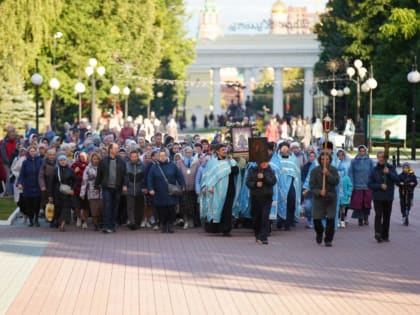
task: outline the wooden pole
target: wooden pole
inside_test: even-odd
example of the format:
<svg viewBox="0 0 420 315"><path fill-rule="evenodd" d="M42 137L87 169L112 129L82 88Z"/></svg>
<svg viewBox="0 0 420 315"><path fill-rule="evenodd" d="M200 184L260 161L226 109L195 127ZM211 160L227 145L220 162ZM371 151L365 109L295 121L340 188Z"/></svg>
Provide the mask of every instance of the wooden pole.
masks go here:
<svg viewBox="0 0 420 315"><path fill-rule="evenodd" d="M326 154L328 140L328 136L329 132L331 129L331 121L332 119L327 115L323 121L323 128L325 133L325 137L323 145L323 150L322 154ZM322 190L325 190L326 188L326 174L323 174L322 181ZM323 169L325 169L327 165L327 161L324 157L323 165Z"/></svg>

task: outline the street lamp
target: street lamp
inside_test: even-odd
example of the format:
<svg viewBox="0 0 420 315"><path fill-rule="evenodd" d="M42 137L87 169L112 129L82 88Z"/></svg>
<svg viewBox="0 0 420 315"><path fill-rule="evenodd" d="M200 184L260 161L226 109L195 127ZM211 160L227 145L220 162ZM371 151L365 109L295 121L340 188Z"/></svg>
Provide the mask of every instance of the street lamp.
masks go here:
<svg viewBox="0 0 420 315"><path fill-rule="evenodd" d="M97 67L98 63L96 59L94 58L90 58L88 63L90 65L85 68L85 72L87 76L91 78L91 123L94 130L98 121L97 113L96 98L96 85L95 70L96 68L96 72L99 76L103 76L105 73L105 69L102 65Z"/></svg>
<svg viewBox="0 0 420 315"><path fill-rule="evenodd" d="M53 95L52 114L52 130L56 130L57 113L56 96L56 92L59 88L60 87L60 83L58 79L54 77L49 81L49 85L52 90Z"/></svg>
<svg viewBox="0 0 420 315"><path fill-rule="evenodd" d="M63 32L56 32L53 37L53 43L54 47L53 54L53 76L51 80L49 81L49 85L52 90L53 95L52 96L53 101L52 106L51 114L52 118L52 122L51 124L52 130L56 130L57 111L56 104L56 90L60 87L60 83L56 77L56 69L57 43L58 39L59 39L63 36Z"/></svg>
<svg viewBox="0 0 420 315"><path fill-rule="evenodd" d="M333 59L329 61L328 60L327 67L332 73L333 75L333 87L330 92L330 93L333 97L333 109L332 126L332 130L335 130L335 122L336 118L335 111L336 108L335 103L337 94L335 78L335 74L339 67L339 61L335 59Z"/></svg>
<svg viewBox="0 0 420 315"><path fill-rule="evenodd" d="M79 105L78 112L78 119L79 125L82 117L82 103L81 94L85 92L86 90L86 89L85 85L81 82L79 82L81 81L77 82L75 86L75 90L78 94Z"/></svg>
<svg viewBox="0 0 420 315"><path fill-rule="evenodd" d="M349 80L355 83L357 88L357 92L356 117L356 125L360 127L360 92L361 88L360 83L364 78L366 76L367 70L364 66L363 68L363 63L360 59L356 59L353 64L355 68L351 67L348 67L346 71L346 72L349 78ZM357 74L356 78L354 81L353 76Z"/></svg>
<svg viewBox="0 0 420 315"><path fill-rule="evenodd" d="M373 67L371 64L370 68L370 72L369 79L364 82L361 87L362 91L366 93L370 91L369 104L369 149L371 153L373 151L372 142L372 124L373 104L373 90L378 86L377 82L373 77Z"/></svg>
<svg viewBox="0 0 420 315"><path fill-rule="evenodd" d="M130 92L131 92L129 87L125 86L127 87L124 87L122 92L125 97L125 121L127 121L128 115L128 100Z"/></svg>
<svg viewBox="0 0 420 315"><path fill-rule="evenodd" d="M38 72L38 61L36 58L35 67L35 72L31 77L31 83L35 86L35 90L36 110L36 131L38 135L39 133L39 88L40 86L43 82L43 78Z"/></svg>
<svg viewBox="0 0 420 315"><path fill-rule="evenodd" d="M412 84L412 118L411 135L412 139L411 148L411 158L412 160L416 160L416 85L420 80L420 74L417 69L416 56L414 59L414 63L412 66L412 71L408 73L407 78L408 82Z"/></svg>
<svg viewBox="0 0 420 315"><path fill-rule="evenodd" d="M115 96L113 112L114 117L116 117L116 104L117 100L116 99L117 97L120 93L120 89L117 85L113 85L110 90L111 94L113 94Z"/></svg>

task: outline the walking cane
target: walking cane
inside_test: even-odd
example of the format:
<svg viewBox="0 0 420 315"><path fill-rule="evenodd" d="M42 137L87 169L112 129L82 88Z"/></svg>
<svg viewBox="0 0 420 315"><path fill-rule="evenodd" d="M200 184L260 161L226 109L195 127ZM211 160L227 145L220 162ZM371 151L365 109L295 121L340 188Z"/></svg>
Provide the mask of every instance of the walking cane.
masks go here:
<svg viewBox="0 0 420 315"><path fill-rule="evenodd" d="M325 137L323 145L323 153L326 152L328 139L328 135L330 131L332 118L330 118L328 114L327 115L323 120L323 127L325 135ZM322 181L322 190L325 190L326 188L326 176L327 175L323 174ZM323 163L323 167L325 170L327 163L327 161L324 157Z"/></svg>

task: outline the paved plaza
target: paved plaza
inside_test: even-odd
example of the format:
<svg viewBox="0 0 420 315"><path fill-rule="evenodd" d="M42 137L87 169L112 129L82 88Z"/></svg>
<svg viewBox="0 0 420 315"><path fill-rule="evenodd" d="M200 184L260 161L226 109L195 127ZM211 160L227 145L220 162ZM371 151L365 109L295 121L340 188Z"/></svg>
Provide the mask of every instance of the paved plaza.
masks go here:
<svg viewBox="0 0 420 315"><path fill-rule="evenodd" d="M178 230L172 235L146 230L132 232L122 227L114 234L107 235L97 232L69 227L65 233L48 228L45 222L41 228L27 228L20 223L10 227L0 227L0 314L232 314L420 314L420 194L417 188L409 227L402 226L398 202L394 201L390 236L391 242L378 244L373 237L373 216L369 227L359 227L354 219L348 227L337 232L332 249L316 245L313 230L305 229L302 221L293 231L274 231L268 246L256 244L250 230L235 229L231 238L208 235L200 229Z"/></svg>

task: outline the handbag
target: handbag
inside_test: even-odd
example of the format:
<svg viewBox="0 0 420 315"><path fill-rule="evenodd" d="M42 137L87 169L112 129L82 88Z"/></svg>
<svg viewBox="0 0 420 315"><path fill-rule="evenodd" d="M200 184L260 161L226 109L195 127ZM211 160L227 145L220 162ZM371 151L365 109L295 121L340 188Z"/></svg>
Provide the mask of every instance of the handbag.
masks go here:
<svg viewBox="0 0 420 315"><path fill-rule="evenodd" d="M59 192L66 195L70 195L72 192L72 187L70 185L64 184L61 183L60 170L60 168L58 168L58 176L60 185L59 186Z"/></svg>
<svg viewBox="0 0 420 315"><path fill-rule="evenodd" d="M53 203L49 203L46 205L45 212L45 219L50 222L54 219L55 209L55 207Z"/></svg>
<svg viewBox="0 0 420 315"><path fill-rule="evenodd" d="M171 196L181 196L183 193L182 189L179 185L175 184L173 184L169 183L163 171L159 165L157 163L157 165L161 172L168 187L168 194Z"/></svg>

